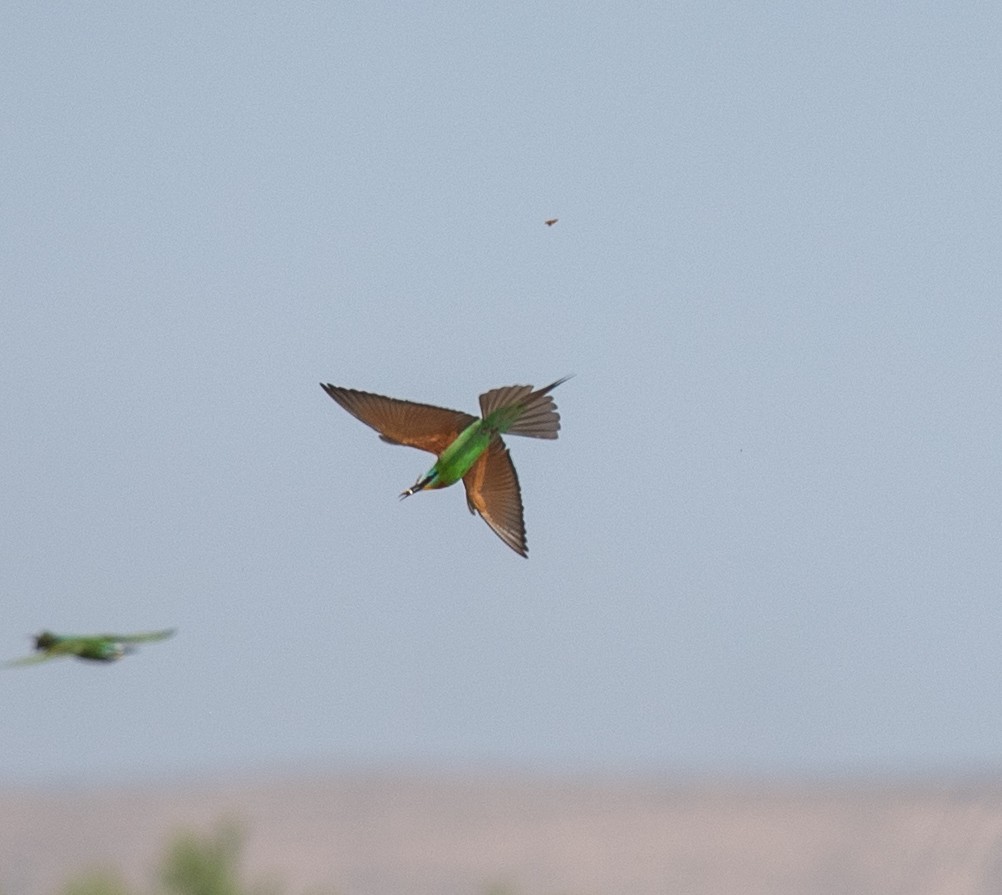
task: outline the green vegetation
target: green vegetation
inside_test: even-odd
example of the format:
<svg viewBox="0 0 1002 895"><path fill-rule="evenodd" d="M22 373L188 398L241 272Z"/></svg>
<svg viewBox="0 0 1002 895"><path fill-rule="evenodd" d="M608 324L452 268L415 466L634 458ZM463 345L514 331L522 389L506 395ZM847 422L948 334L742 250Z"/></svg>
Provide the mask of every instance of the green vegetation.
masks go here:
<svg viewBox="0 0 1002 895"><path fill-rule="evenodd" d="M245 895L273 895L273 889L259 885L245 889L239 882L238 866L242 843L242 837L238 829L232 826L222 826L212 838L200 838L191 833L185 833L176 838L169 850L160 872L160 880L165 890L173 895Z"/></svg>
<svg viewBox="0 0 1002 895"><path fill-rule="evenodd" d="M168 848L157 874L154 892L158 895L278 895L276 888L260 884L248 886L240 882L239 865L243 836L234 825L222 825L214 834L201 837L189 831L178 835ZM62 895L134 895L116 872L103 870L88 872L69 882L62 891Z"/></svg>
<svg viewBox="0 0 1002 895"><path fill-rule="evenodd" d="M112 871L96 870L87 873L75 880L70 882L63 890L64 895L130 895L129 891L118 874Z"/></svg>
<svg viewBox="0 0 1002 895"><path fill-rule="evenodd" d="M236 825L222 824L214 834L201 836L189 831L178 834L168 847L155 876L153 895L279 895L278 887L262 883L248 885L240 881L239 866L244 837ZM120 874L112 870L98 869L85 872L65 885L59 895L137 895L125 883ZM496 885L485 889L485 895L515 895L514 890L504 885ZM311 895L336 895L335 891L328 889L312 890Z"/></svg>

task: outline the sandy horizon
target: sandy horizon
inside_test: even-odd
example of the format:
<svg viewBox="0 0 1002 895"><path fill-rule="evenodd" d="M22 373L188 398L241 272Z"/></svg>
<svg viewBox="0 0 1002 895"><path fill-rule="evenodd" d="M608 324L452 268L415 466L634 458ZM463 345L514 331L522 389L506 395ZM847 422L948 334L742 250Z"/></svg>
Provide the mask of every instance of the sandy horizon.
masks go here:
<svg viewBox="0 0 1002 895"><path fill-rule="evenodd" d="M597 774L560 776L517 772L366 771L209 777L153 784L0 787L0 891L5 895L54 895L71 879L91 869L115 869L136 894L152 891L153 875L171 838L181 832L214 833L222 823L235 822L244 833L242 880L274 882L282 895L319 891L346 895L485 895L492 887L514 895L606 895L672 893L699 895L840 895L948 895L1002 893L1002 776L882 780L797 781L625 778Z"/></svg>

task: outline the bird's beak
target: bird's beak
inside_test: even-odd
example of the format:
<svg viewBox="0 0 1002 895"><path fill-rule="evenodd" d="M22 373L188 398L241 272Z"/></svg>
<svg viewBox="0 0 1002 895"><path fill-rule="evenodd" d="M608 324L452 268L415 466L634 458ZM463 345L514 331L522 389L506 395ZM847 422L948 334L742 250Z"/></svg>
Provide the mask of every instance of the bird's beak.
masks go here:
<svg viewBox="0 0 1002 895"><path fill-rule="evenodd" d="M402 500L424 489L431 481L431 476L426 476L420 479L411 487L402 492L399 496L399 499Z"/></svg>

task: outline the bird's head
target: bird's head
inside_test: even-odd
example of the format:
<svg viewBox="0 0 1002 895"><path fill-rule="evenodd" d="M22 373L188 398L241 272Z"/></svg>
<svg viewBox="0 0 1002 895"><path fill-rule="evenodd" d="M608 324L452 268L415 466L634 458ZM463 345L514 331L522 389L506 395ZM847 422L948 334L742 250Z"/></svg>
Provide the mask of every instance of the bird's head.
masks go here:
<svg viewBox="0 0 1002 895"><path fill-rule="evenodd" d="M57 642L56 635L48 631L44 631L33 636L34 642L34 646L36 650L46 650L54 646Z"/></svg>

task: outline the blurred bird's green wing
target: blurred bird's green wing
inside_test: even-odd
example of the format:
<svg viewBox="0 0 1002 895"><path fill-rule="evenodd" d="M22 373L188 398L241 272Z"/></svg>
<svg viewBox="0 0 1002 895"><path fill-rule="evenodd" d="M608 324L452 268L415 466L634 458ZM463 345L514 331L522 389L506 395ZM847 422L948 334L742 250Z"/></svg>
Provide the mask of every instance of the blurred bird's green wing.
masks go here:
<svg viewBox="0 0 1002 895"><path fill-rule="evenodd" d="M157 631L123 635L112 634L102 635L97 635L95 639L107 640L122 643L129 643L152 642L166 639L174 635L176 629L165 629Z"/></svg>
<svg viewBox="0 0 1002 895"><path fill-rule="evenodd" d="M8 661L3 663L1 667L7 668L34 665L54 659L59 658L63 658L69 654L59 653L40 653L18 659Z"/></svg>
<svg viewBox="0 0 1002 895"><path fill-rule="evenodd" d="M395 444L410 446L439 455L477 418L466 413L414 402L400 400L370 393L321 383L322 387L333 400L358 419L378 432L382 440Z"/></svg>
<svg viewBox="0 0 1002 895"><path fill-rule="evenodd" d="M509 546L523 557L527 556L527 550L522 501L517 475L506 446L500 438L495 438L463 478L470 513L478 513L497 535Z"/></svg>

